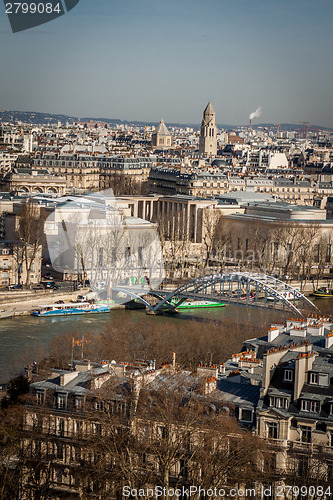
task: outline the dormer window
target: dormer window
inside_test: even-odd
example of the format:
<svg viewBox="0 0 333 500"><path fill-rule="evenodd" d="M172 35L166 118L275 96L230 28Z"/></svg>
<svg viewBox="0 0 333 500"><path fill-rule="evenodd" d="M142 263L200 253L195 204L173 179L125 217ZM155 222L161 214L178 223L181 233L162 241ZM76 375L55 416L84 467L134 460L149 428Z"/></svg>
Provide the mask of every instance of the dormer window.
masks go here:
<svg viewBox="0 0 333 500"><path fill-rule="evenodd" d="M285 369L284 372L284 381L288 382L292 382L293 380L293 370L287 369Z"/></svg>
<svg viewBox="0 0 333 500"><path fill-rule="evenodd" d="M302 400L301 403L301 410L307 412L317 413L319 412L319 408L320 406L318 401L304 400Z"/></svg>
<svg viewBox="0 0 333 500"><path fill-rule="evenodd" d="M317 385L327 387L329 386L329 378L327 373L316 373L310 372L309 375L309 384L313 385Z"/></svg>
<svg viewBox="0 0 333 500"><path fill-rule="evenodd" d="M253 422L253 410L251 409L240 408L239 411L239 419L240 421L249 423Z"/></svg>
<svg viewBox="0 0 333 500"><path fill-rule="evenodd" d="M79 396L75 398L75 404L76 410L81 410L83 408L84 402L84 398Z"/></svg>
<svg viewBox="0 0 333 500"><path fill-rule="evenodd" d="M60 409L66 409L67 403L67 395L65 394L58 394L57 397L57 408Z"/></svg>
<svg viewBox="0 0 333 500"><path fill-rule="evenodd" d="M45 400L45 395L44 391L37 391L36 394L36 400L38 405L43 405Z"/></svg>
<svg viewBox="0 0 333 500"><path fill-rule="evenodd" d="M282 408L287 409L288 407L288 398L271 396L270 399L270 406L272 406L276 408Z"/></svg>

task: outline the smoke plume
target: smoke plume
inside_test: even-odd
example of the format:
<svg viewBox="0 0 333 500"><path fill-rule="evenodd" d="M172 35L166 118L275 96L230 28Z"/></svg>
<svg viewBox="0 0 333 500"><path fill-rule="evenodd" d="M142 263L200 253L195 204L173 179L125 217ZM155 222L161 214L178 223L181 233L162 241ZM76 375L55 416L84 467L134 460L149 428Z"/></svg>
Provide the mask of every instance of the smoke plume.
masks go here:
<svg viewBox="0 0 333 500"><path fill-rule="evenodd" d="M262 108L260 107L258 107L255 111L250 114L249 119L250 120L255 119L253 118L258 118L260 117L262 112Z"/></svg>

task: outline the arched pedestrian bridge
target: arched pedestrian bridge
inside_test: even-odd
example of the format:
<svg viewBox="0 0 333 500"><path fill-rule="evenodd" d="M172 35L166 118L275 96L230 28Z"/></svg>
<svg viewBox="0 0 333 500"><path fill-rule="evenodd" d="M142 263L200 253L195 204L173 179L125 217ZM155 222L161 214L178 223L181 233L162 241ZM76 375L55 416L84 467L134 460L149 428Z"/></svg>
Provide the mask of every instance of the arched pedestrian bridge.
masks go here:
<svg viewBox="0 0 333 500"><path fill-rule="evenodd" d="M139 287L131 286L123 286L112 287L113 292L128 296L141 302L152 312L175 311L185 300L204 300L272 309L291 311L302 316L302 310L313 310L317 309L315 305L299 291L287 284L273 277L258 273L244 272L231 272L227 273L207 275L190 281L174 290L161 289L152 291L148 286Z"/></svg>

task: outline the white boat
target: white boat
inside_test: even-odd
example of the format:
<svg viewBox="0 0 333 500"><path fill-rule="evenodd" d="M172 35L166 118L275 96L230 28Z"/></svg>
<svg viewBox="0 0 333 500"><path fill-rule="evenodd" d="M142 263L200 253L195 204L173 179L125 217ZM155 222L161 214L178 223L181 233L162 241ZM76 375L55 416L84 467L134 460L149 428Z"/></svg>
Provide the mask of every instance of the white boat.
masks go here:
<svg viewBox="0 0 333 500"><path fill-rule="evenodd" d="M14 309L7 308L4 308L0 309L0 319L4 319L12 317L14 314Z"/></svg>
<svg viewBox="0 0 333 500"><path fill-rule="evenodd" d="M39 305L32 313L32 315L40 317L49 316L62 316L82 314L86 314L101 313L110 312L110 305L106 304L91 304L88 302L81 302L77 303L70 303Z"/></svg>

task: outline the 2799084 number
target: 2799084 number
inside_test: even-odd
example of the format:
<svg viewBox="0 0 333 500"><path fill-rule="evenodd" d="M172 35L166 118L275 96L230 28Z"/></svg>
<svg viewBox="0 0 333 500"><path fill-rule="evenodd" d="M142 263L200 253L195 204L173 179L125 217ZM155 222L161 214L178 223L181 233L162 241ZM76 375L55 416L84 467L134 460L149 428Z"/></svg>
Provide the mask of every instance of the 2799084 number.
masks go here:
<svg viewBox="0 0 333 500"><path fill-rule="evenodd" d="M37 14L35 13L41 14L62 13L62 9L60 3L53 6L52 3L25 3L27 2L21 3L15 2L13 3L6 3L6 13L9 14Z"/></svg>

